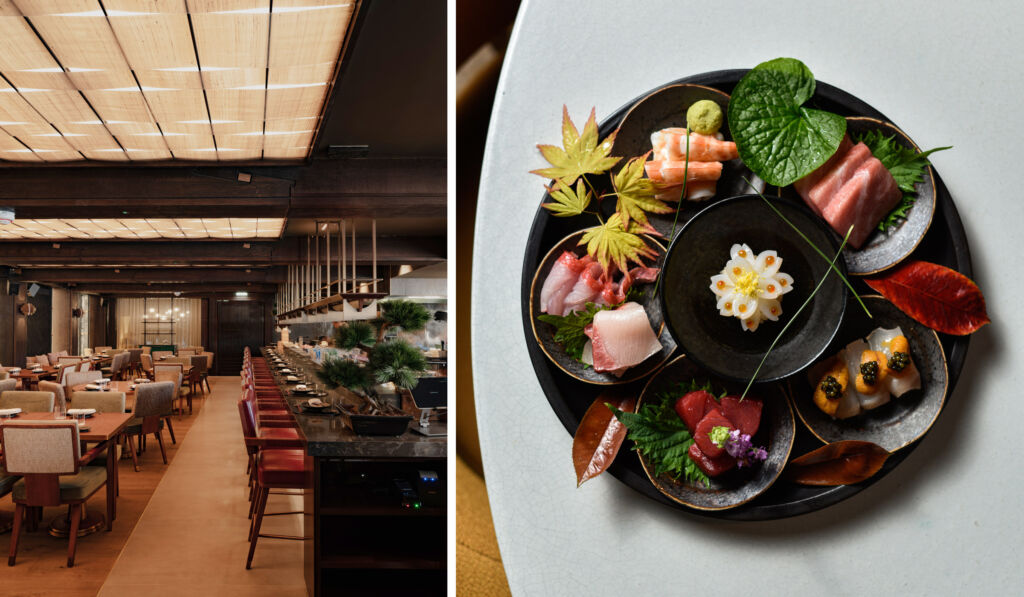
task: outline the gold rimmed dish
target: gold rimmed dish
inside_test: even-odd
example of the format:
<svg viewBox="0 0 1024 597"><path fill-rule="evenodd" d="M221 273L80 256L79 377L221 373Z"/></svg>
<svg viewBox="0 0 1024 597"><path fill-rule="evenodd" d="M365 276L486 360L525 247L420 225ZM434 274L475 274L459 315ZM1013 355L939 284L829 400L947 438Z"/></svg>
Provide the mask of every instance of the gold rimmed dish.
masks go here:
<svg viewBox="0 0 1024 597"><path fill-rule="evenodd" d="M874 329L900 327L908 339L911 357L921 376L921 389L911 391L899 397L892 397L889 402L846 419L835 419L819 410L812 400L815 383L808 374L792 379L790 385L793 403L798 416L811 433L824 443L846 440L870 441L892 452L908 446L924 436L933 425L943 408L948 391L949 377L946 354L936 332L911 318L881 296L869 295L861 297L874 317L870 320L860 311L852 310L840 333L840 338L850 341L868 336ZM841 342L836 352L846 345Z"/></svg>
<svg viewBox="0 0 1024 597"><path fill-rule="evenodd" d="M555 263L564 251L570 251L580 257L586 253L586 247L578 244L585 231L581 230L567 236L553 246L541 261L532 280L529 298L529 313L534 339L551 362L567 375L584 382L600 385L614 385L628 383L650 375L667 361L676 348L675 340L666 332L660 304L654 291L655 282L633 285L640 294L636 301L644 307L654 332L662 346L661 350L639 364L628 369L619 377L607 372L596 372L593 367L575 359L567 353L562 345L554 340L554 326L536 319L541 313L540 295L543 284ZM652 237L644 235L644 241L657 252L657 256L648 266L662 268L666 249Z"/></svg>
<svg viewBox="0 0 1024 597"><path fill-rule="evenodd" d="M653 468L645 456L640 453L640 460L644 471L657 490L674 502L702 511L718 511L736 508L753 500L768 490L780 476L790 455L796 433L795 419L791 405L779 384L764 384L750 394L764 400L760 426L752 441L755 446L764 446L768 453L767 459L750 467L736 468L711 479L708 487L675 479L665 474L655 476ZM696 380L700 382L709 381L715 394L724 390L731 394L740 395L743 385L714 376L685 356L678 356L648 380L637 402L637 412L647 402L658 399L665 393L671 393L679 384Z"/></svg>

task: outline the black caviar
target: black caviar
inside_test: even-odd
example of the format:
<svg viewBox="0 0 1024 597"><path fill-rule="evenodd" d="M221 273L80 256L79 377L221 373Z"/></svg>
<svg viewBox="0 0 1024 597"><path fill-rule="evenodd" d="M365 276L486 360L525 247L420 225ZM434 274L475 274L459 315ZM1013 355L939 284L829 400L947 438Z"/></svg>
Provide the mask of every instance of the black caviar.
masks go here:
<svg viewBox="0 0 1024 597"><path fill-rule="evenodd" d="M877 380L879 369L877 361L869 361L860 365L860 371L864 383L868 385L874 385Z"/></svg>
<svg viewBox="0 0 1024 597"><path fill-rule="evenodd" d="M906 368L910 362L909 354L905 352L895 352L888 358L887 365L889 369L899 372Z"/></svg>
<svg viewBox="0 0 1024 597"><path fill-rule="evenodd" d="M823 391L828 399L838 399L842 394L842 387L838 381L834 376L829 375L825 377L820 386L821 390Z"/></svg>

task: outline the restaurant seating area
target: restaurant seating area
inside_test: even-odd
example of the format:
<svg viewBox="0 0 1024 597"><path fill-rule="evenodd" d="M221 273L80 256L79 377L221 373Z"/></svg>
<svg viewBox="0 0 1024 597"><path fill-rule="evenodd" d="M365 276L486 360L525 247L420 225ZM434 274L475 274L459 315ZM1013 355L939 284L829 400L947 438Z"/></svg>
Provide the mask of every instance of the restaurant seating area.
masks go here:
<svg viewBox="0 0 1024 597"><path fill-rule="evenodd" d="M0 545L9 548L0 594L377 595L444 592L446 578L444 484L447 348L447 241L446 4L443 0L261 3L59 3L18 0L0 9L0 254ZM376 538L407 534L396 548ZM277 365L279 358L294 361L295 376Z"/></svg>

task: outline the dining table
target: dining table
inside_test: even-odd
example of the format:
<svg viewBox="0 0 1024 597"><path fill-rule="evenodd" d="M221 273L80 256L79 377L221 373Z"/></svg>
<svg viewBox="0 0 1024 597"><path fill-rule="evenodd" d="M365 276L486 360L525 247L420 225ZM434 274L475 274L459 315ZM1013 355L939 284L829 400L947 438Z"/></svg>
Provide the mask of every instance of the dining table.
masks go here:
<svg viewBox="0 0 1024 597"><path fill-rule="evenodd" d="M95 444L109 452L115 447L118 440L133 417L130 413L95 413L84 419L84 428L80 427L79 438L87 444ZM107 472L105 516L86 509L77 535L83 536L96 532L105 525L108 531L112 529L112 524L116 517L116 502L118 482L118 472L117 459L109 457L105 459ZM60 515L50 523L50 533L55 536L66 537L68 533L66 516ZM57 417L52 413L42 413L24 412L17 416L17 420L53 420ZM0 428L2 428L2 419L0 419Z"/></svg>
<svg viewBox="0 0 1024 597"><path fill-rule="evenodd" d="M1024 360L1024 344L1010 333L1024 327L1024 311L1015 302L1024 292L1024 278L991 261L1005 256L1024 216L1014 173L1020 169L1012 143L1024 137L1021 114L1024 5L1008 0L971 5L947 1L861 2L779 0L768 5L728 0L706 3L659 0L631 3L614 0L523 0L511 34L495 96L481 172L472 254L471 324L473 387L486 487L503 566L513 595L730 594L881 594L926 595L976 593L1004 595L1024 593L1018 559L1024 528L1019 506L1024 483L1019 450L993 440L1016 441L1024 414L1016 369ZM960 377L934 424L904 461L876 482L838 503L787 518L753 521L726 520L659 503L606 472L578 487L573 464L573 437L550 404L530 354L533 338L524 327L524 261L535 217L550 179L530 173L549 166L537 144L561 146L563 105L580 131L593 108L598 123L653 90L683 77L733 69L748 69L779 56L801 59L818 80L848 92L886 115L923 149L953 146L928 157L953 200L969 241L974 280L983 292L992 323L973 333ZM636 458L627 439L617 457ZM999 139L1009 150L992 151Z"/></svg>
<svg viewBox="0 0 1024 597"><path fill-rule="evenodd" d="M17 374L11 374L11 378L16 378L22 380L22 386L24 390L35 390L40 380L45 380L54 379L60 369L49 366L44 366L39 370L21 368Z"/></svg>

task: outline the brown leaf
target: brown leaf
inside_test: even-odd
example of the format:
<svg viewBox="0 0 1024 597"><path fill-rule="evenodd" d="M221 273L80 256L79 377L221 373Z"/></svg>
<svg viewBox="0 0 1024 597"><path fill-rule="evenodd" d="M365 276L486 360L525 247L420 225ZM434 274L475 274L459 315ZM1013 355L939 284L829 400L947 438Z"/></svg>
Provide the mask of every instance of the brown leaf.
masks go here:
<svg viewBox="0 0 1024 597"><path fill-rule="evenodd" d="M623 411L632 412L635 407L636 397L617 394L604 393L595 399L584 415L576 431L573 442L573 460L579 486L588 480L602 473L614 460L626 435L627 430L604 403L609 403Z"/></svg>
<svg viewBox="0 0 1024 597"><path fill-rule="evenodd" d="M922 261L909 261L895 269L865 281L870 287L877 291L912 318L937 331L955 335L968 335L989 322L984 297L977 285L965 276L944 266Z"/></svg>
<svg viewBox="0 0 1024 597"><path fill-rule="evenodd" d="M799 484L821 486L834 486L856 483L870 478L880 470L890 453L875 443L863 441L847 440L828 444L792 460L787 467L787 477L792 481Z"/></svg>

